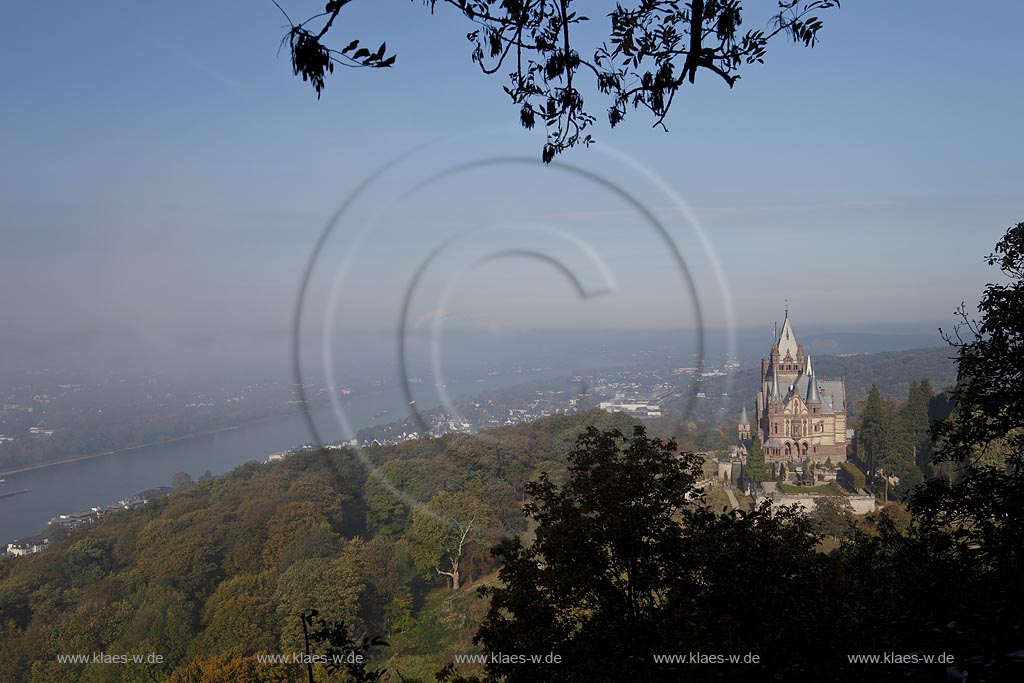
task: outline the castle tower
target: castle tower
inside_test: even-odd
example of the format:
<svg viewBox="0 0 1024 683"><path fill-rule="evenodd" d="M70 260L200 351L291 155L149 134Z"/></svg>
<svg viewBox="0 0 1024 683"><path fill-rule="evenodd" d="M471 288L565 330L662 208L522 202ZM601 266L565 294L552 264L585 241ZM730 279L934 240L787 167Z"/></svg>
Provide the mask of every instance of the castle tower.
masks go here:
<svg viewBox="0 0 1024 683"><path fill-rule="evenodd" d="M738 428L738 436L740 441L744 442L750 439L751 436L750 431L750 423L745 405L744 405Z"/></svg>

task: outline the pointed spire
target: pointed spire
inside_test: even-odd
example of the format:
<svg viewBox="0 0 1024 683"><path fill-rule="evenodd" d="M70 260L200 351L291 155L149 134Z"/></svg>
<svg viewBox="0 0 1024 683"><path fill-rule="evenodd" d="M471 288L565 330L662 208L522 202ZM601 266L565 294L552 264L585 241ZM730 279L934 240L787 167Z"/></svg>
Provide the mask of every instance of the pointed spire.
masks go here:
<svg viewBox="0 0 1024 683"><path fill-rule="evenodd" d="M778 372L777 365L773 363L773 374L771 392L772 390L772 397L777 399L781 399L781 393L780 395Z"/></svg>
<svg viewBox="0 0 1024 683"><path fill-rule="evenodd" d="M806 358L805 369L804 373L809 376L813 375L813 372L811 362L811 358L808 354Z"/></svg>
<svg viewBox="0 0 1024 683"><path fill-rule="evenodd" d="M806 367L808 379L808 388L805 402L809 404L814 403L820 404L822 402L816 379L813 373L810 356L807 356Z"/></svg>
<svg viewBox="0 0 1024 683"><path fill-rule="evenodd" d="M739 424L745 426L749 426L749 420L747 410L744 404L741 417Z"/></svg>

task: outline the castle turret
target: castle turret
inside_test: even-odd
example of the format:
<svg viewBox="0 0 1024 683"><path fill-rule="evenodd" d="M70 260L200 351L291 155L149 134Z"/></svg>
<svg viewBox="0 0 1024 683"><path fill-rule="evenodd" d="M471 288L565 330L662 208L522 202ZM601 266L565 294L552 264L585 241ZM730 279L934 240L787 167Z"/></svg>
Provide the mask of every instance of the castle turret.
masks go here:
<svg viewBox="0 0 1024 683"><path fill-rule="evenodd" d="M808 380L808 385L805 402L812 413L816 414L821 412L821 407L822 401L817 380L812 369L810 357L808 355L806 365L806 372Z"/></svg>
<svg viewBox="0 0 1024 683"><path fill-rule="evenodd" d="M819 388L811 364L811 360L808 356L806 366L807 370L806 373L808 377L808 386L806 399L806 403L821 403L821 398Z"/></svg>
<svg viewBox="0 0 1024 683"><path fill-rule="evenodd" d="M747 441L750 437L750 423L745 405L744 405L738 428L738 436L741 441Z"/></svg>

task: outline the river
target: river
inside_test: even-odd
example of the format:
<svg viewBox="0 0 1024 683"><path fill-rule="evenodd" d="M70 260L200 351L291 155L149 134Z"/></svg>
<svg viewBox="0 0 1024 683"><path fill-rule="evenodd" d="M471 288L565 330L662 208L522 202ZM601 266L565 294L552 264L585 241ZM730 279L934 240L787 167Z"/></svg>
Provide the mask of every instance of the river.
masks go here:
<svg viewBox="0 0 1024 683"><path fill-rule="evenodd" d="M28 489L27 493L0 498L0 542L4 543L38 533L57 515L115 503L134 494L159 486L169 486L174 472L184 471L196 478L207 470L216 476L247 462L265 459L271 453L297 447L314 439L300 410L297 406L294 412L244 424L232 429L190 437L167 443L142 447L43 468L6 475L6 483L0 485L0 493ZM397 388L378 391L346 402L345 408L354 429L404 418L409 414L406 400ZM494 377L473 384L456 393L461 396L539 379L541 374L525 377ZM337 423L329 407L316 409L314 420L325 443L342 438L343 434L339 425L333 433L326 431ZM418 405L429 408L430 401L418 400Z"/></svg>

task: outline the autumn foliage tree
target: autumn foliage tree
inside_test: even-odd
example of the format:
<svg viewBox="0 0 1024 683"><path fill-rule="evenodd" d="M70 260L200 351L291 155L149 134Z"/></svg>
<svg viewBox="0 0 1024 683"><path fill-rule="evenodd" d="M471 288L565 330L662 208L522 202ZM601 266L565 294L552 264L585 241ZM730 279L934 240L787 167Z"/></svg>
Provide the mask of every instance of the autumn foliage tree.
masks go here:
<svg viewBox="0 0 1024 683"><path fill-rule="evenodd" d="M414 510L412 522L407 538L411 554L418 568L427 574L447 578L452 589L460 590L462 579L461 565L469 544L485 542L487 530L491 522L492 514L488 507L472 494L462 494L440 491L425 505Z"/></svg>

